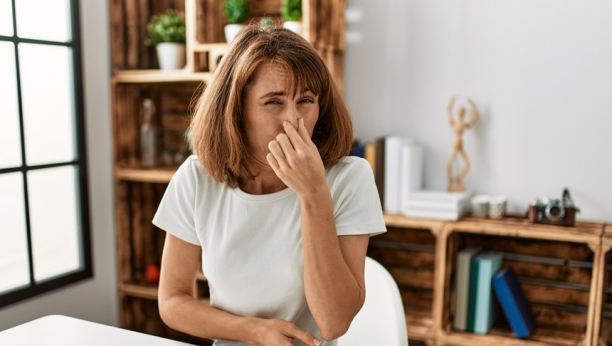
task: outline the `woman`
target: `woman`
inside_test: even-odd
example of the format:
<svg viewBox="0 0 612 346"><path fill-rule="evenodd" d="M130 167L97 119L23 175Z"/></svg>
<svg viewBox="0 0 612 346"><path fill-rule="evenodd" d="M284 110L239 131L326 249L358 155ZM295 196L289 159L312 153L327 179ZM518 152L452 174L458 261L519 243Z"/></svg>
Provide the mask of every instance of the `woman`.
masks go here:
<svg viewBox="0 0 612 346"><path fill-rule="evenodd" d="M366 159L348 156L353 139L350 116L332 81L330 73L313 47L300 36L282 28L249 26L243 29L233 41L198 102L191 128L191 137L196 155L189 158L180 166L167 189L152 223L168 232L163 253L158 306L163 321L172 328L201 337L215 339L215 346L238 345L286 346L291 345L327 346L336 345L334 340L346 332L365 299L364 268L369 237L386 231L372 171ZM209 283L210 303L199 301L193 297L194 282L200 263Z"/></svg>

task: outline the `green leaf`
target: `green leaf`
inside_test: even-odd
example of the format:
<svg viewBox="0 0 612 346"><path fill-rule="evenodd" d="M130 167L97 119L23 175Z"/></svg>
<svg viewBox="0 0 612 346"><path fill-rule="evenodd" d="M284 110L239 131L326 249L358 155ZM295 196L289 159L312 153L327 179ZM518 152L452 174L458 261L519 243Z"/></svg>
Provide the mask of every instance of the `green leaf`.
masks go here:
<svg viewBox="0 0 612 346"><path fill-rule="evenodd" d="M145 41L145 44L150 45L154 45L165 42L181 43L185 43L186 37L185 21L183 16L170 8L165 14L154 16L153 15L147 27L148 31L148 37Z"/></svg>
<svg viewBox="0 0 612 346"><path fill-rule="evenodd" d="M281 15L285 21L300 21L302 18L302 0L283 0L281 6Z"/></svg>
<svg viewBox="0 0 612 346"><path fill-rule="evenodd" d="M223 12L228 24L241 24L245 22L249 19L251 15L250 10L250 2L247 0L226 0L223 6Z"/></svg>

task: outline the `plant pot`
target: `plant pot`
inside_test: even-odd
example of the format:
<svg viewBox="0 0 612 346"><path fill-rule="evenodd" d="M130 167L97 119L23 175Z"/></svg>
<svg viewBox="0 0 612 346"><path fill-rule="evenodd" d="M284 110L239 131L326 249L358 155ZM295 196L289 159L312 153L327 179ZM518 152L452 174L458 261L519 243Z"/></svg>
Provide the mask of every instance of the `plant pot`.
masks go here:
<svg viewBox="0 0 612 346"><path fill-rule="evenodd" d="M186 61L185 44L181 43L160 43L156 45L157 54L159 65L161 70L174 70L184 68Z"/></svg>
<svg viewBox="0 0 612 346"><path fill-rule="evenodd" d="M224 29L226 39L227 43L231 43L233 39L244 26L243 24L227 24Z"/></svg>
<svg viewBox="0 0 612 346"><path fill-rule="evenodd" d="M302 34L302 23L297 21L286 21L283 23L283 27L292 31L300 35Z"/></svg>

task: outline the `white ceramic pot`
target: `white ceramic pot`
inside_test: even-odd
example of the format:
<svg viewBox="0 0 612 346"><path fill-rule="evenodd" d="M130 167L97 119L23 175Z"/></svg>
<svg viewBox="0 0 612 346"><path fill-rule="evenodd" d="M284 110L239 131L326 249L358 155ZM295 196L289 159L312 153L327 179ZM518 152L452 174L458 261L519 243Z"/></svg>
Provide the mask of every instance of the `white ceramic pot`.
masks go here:
<svg viewBox="0 0 612 346"><path fill-rule="evenodd" d="M185 44L181 43L160 43L156 45L156 47L159 65L161 70L174 70L184 68L186 61Z"/></svg>
<svg viewBox="0 0 612 346"><path fill-rule="evenodd" d="M286 21L283 23L283 27L292 31L300 35L302 34L302 24L301 22L293 21Z"/></svg>
<svg viewBox="0 0 612 346"><path fill-rule="evenodd" d="M231 43L233 39L244 26L243 24L227 24L224 29L226 39L227 43Z"/></svg>

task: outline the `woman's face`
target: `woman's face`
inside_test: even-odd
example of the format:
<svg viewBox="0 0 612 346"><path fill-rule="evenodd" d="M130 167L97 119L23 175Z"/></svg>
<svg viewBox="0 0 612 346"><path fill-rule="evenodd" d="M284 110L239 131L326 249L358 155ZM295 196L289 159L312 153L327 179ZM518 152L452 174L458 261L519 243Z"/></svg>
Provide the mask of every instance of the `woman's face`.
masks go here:
<svg viewBox="0 0 612 346"><path fill-rule="evenodd" d="M303 117L306 128L311 137L319 115L319 108L318 97L310 91L298 90L294 98L287 94L290 89L290 79L287 72L277 64L268 62L263 64L257 69L252 83L245 88L244 113L245 131L250 154L258 165L269 166L266 156L270 151L267 146L269 142L276 139L277 135L284 134L283 122L286 121L298 129L298 119Z"/></svg>

